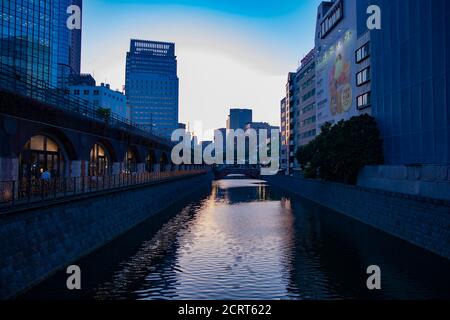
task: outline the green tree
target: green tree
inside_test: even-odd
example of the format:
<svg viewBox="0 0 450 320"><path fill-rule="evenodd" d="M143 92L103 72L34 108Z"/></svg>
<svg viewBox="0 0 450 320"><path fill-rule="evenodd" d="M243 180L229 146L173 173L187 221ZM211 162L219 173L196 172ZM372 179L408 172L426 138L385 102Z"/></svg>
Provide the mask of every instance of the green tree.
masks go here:
<svg viewBox="0 0 450 320"><path fill-rule="evenodd" d="M368 115L363 115L351 118L347 121L341 121L333 125L327 123L322 126L320 135L313 140L309 144L298 149L296 155L306 178L323 180L351 184L356 184L358 174L364 166L380 164L384 163L383 149L383 145L378 127L375 119Z"/></svg>
<svg viewBox="0 0 450 320"><path fill-rule="evenodd" d="M108 122L112 114L111 109L107 108L105 108L101 107L97 109L97 111L98 115L104 119L106 123L107 122Z"/></svg>

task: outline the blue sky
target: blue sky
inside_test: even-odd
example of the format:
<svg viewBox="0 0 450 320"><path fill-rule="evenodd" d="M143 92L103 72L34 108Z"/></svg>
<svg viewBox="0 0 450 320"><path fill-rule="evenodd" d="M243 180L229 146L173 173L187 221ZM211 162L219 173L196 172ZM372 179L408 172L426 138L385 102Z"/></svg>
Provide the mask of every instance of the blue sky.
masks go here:
<svg viewBox="0 0 450 320"><path fill-rule="evenodd" d="M320 1L267 0L130 0L84 0L83 17L83 55L82 66L83 72L93 73L98 82L110 82L113 88L121 88L125 81L125 56L129 46L130 38L175 42L178 59L180 83L180 121L192 124L196 121L202 121L204 130L224 127L229 107L246 107L254 109L254 121L266 121L279 126L279 101L283 96L287 73L296 69L299 61L313 46L316 10Z"/></svg>

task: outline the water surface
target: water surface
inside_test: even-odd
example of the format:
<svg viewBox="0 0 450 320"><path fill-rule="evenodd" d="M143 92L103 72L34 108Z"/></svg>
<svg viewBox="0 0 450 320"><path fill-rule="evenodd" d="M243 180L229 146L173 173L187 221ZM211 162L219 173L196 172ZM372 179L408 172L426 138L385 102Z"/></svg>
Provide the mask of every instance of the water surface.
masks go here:
<svg viewBox="0 0 450 320"><path fill-rule="evenodd" d="M66 273L60 272L24 296L24 298L40 298L137 299L341 299L346 298L407 299L450 298L450 262L382 232L339 214L322 208L307 201L267 186L263 180L227 179L214 182L211 192L198 194L191 201L176 206L151 219L110 244L78 262L82 270L82 291L70 292L65 288ZM382 273L382 290L374 292L366 288L366 268L371 265L380 265Z"/></svg>

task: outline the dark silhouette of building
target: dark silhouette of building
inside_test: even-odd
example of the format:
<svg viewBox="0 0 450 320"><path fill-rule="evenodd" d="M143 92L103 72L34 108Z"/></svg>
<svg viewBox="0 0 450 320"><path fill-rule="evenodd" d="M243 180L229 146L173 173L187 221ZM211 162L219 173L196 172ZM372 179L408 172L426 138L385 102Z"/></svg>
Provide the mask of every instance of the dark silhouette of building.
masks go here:
<svg viewBox="0 0 450 320"><path fill-rule="evenodd" d="M252 110L248 109L230 109L230 113L227 120L227 129L237 130L238 129L244 129L245 125L252 122Z"/></svg>

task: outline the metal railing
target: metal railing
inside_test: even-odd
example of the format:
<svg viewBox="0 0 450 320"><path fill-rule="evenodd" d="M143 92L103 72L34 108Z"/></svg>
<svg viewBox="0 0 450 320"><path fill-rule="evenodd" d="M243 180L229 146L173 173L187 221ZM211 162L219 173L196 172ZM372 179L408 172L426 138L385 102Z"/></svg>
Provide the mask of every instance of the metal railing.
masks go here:
<svg viewBox="0 0 450 320"><path fill-rule="evenodd" d="M0 63L0 89L9 92L27 97L31 99L39 101L47 105L70 112L89 119L103 123L107 122L108 126L115 128L122 129L127 131L153 140L168 145L172 145L172 142L168 139L149 131L146 127L133 122L112 112L106 119L94 104L85 100L76 98L65 93L65 90L52 87L42 81L35 78L30 75L25 75L18 72L12 67L8 65Z"/></svg>
<svg viewBox="0 0 450 320"><path fill-rule="evenodd" d="M84 195L129 187L138 186L177 179L206 173L208 169L194 169L192 170L182 170L162 172L149 172L103 176L69 177L55 178L47 180L34 178L28 179L24 178L16 181L10 181L0 182L0 212L8 211L17 207L28 206L33 204L46 203L57 200Z"/></svg>

